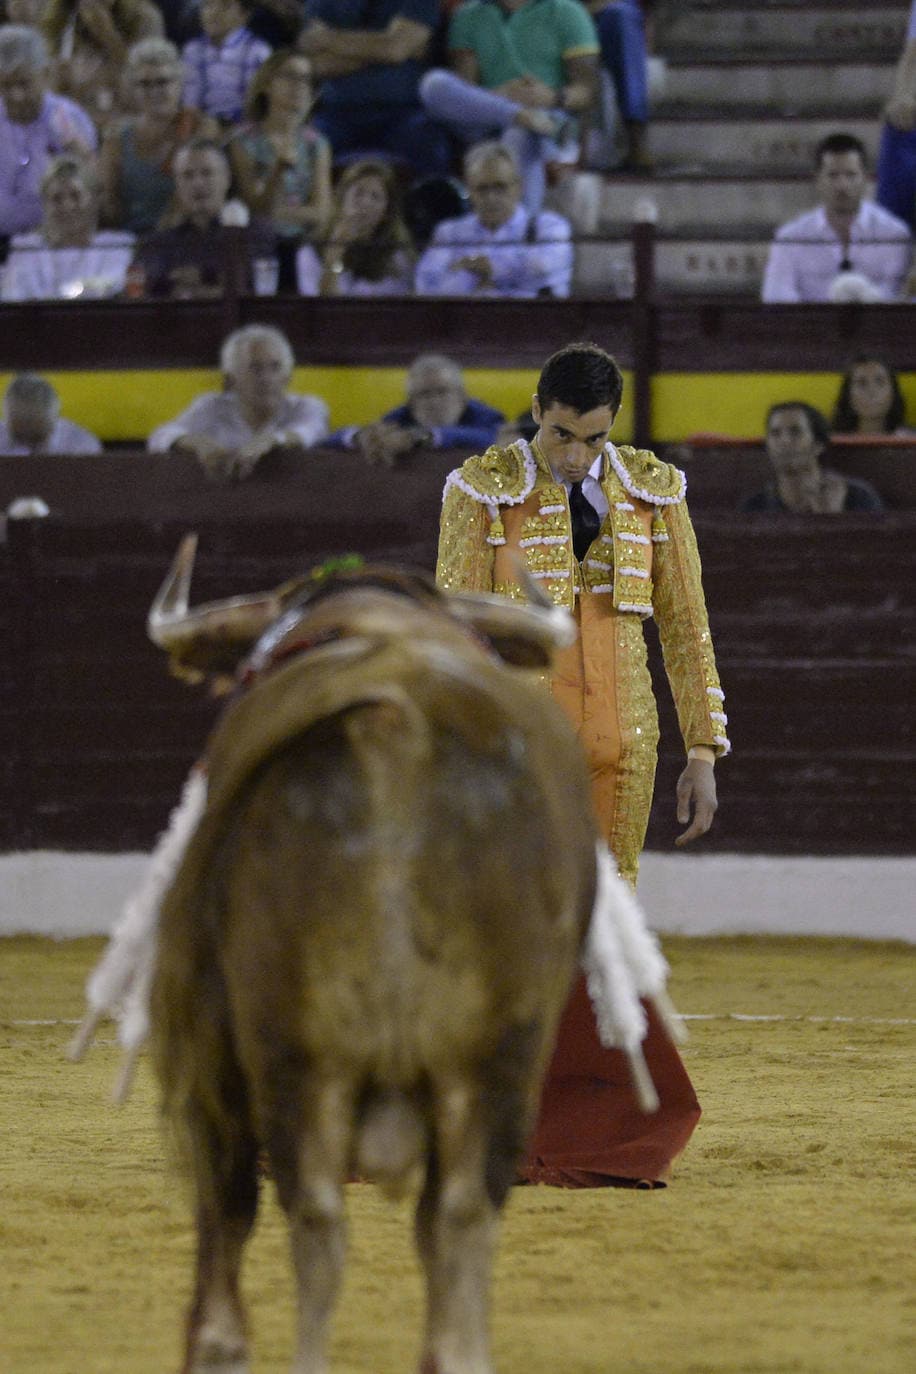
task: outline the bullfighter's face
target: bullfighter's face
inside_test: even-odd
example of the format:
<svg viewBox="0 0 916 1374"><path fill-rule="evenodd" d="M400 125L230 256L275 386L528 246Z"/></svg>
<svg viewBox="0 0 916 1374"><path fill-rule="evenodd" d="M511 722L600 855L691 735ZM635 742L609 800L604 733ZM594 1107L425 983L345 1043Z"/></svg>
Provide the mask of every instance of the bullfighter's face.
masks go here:
<svg viewBox="0 0 916 1374"><path fill-rule="evenodd" d="M584 478L607 441L616 413L609 405L603 405L583 413L561 403L553 402L543 410L535 394L532 404L532 415L538 426L537 442L555 477L561 481L578 482Z"/></svg>

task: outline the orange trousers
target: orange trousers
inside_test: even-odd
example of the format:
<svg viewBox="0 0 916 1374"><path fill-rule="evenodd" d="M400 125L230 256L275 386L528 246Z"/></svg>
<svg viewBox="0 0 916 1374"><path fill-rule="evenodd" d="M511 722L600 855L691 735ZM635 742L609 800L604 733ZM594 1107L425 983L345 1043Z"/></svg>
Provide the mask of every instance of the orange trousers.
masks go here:
<svg viewBox="0 0 916 1374"><path fill-rule="evenodd" d="M680 1058L651 1009L644 1051L661 1103L654 1114L643 1114L635 1100L625 1055L601 1046L584 978L578 977L564 1014L542 1092L540 1113L520 1175L525 1181L572 1187L665 1182L678 1155L683 1151L700 1117L700 1106ZM615 612L610 596L582 593L576 611L580 633L577 642L559 658L551 683L552 694L576 727L590 762L593 804L601 833L606 837L624 877L635 884L652 799L658 730L641 622L634 615Z"/></svg>

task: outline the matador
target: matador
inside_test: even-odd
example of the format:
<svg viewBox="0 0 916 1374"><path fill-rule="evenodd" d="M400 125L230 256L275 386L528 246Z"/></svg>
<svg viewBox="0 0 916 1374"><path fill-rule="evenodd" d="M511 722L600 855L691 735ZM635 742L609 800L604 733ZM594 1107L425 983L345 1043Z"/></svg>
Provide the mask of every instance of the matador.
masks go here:
<svg viewBox="0 0 916 1374"><path fill-rule="evenodd" d="M531 406L538 434L470 458L446 479L436 580L445 589L491 592L516 599L525 597L519 567L577 619L578 639L556 662L548 687L576 728L589 760L595 816L625 878L635 885L652 800L659 730L642 622L654 615L688 759L678 783L678 820L688 826L675 843L683 845L709 829L716 806L714 761L729 750L724 703L710 636L696 541L685 500L685 475L649 451L611 444L608 436L619 409L624 379L612 357L592 344L573 344L548 359ZM637 1105L623 1056L601 1046L583 979L573 987L542 1094L540 1116L521 1175L525 1180L565 1186L660 1185L667 1181L699 1118L700 1107L682 1062L649 1007L646 1057L662 1101L657 1113L646 1117Z"/></svg>

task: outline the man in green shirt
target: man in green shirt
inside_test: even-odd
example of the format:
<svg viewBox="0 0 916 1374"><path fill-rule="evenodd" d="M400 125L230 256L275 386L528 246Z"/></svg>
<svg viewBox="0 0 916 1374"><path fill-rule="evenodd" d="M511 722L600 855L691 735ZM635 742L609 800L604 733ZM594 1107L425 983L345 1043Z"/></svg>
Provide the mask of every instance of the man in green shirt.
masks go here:
<svg viewBox="0 0 916 1374"><path fill-rule="evenodd" d="M420 84L420 97L428 113L445 124L468 145L498 135L514 150L522 172L525 208L536 213L544 197L546 162L574 162L578 155L578 118L596 102L599 44L593 20L578 0L470 0L456 11L449 26L448 41L451 70L435 69L426 74Z"/></svg>

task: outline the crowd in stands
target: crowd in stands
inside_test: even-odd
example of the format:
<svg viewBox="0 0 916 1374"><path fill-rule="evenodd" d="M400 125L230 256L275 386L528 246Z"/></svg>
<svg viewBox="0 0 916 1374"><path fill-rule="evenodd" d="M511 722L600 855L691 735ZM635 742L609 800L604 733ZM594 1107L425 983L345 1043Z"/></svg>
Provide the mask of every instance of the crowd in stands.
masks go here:
<svg viewBox="0 0 916 1374"><path fill-rule="evenodd" d="M125 273L94 266L90 250L117 252L104 234L137 236L130 295L209 295L224 287L228 268L216 269L228 227L242 232L250 262L273 257L279 290L307 295L392 294L568 296L574 271L570 220L544 202L549 181L561 210L568 176L581 162L585 130L598 115L602 70L613 84L625 139L622 167L640 172L652 168L648 151L647 26L653 6L633 0L262 0L5 0L6 24L0 25L0 254L9 253L14 268L3 273L3 299L119 294ZM908 38L885 115L877 203L866 198L865 148L840 130L817 149L817 207L776 232L761 292L765 302L908 298L916 183L916 0ZM61 238L50 202L61 184L45 182L50 163L62 155L83 160L87 225ZM226 187L188 210L188 148L196 176ZM86 250L85 276L72 269L76 248ZM32 251L45 265L28 271L19 260ZM67 251L69 262L50 271L50 255ZM483 171L476 155L486 148L491 161Z"/></svg>
<svg viewBox="0 0 916 1374"><path fill-rule="evenodd" d="M175 299L213 298L228 290L305 295L566 298L574 286L574 236L570 221L544 195L582 161L583 132L595 111L601 68L612 80L626 138L624 168L649 170L646 24L653 7L629 0L249 0L5 0L0 29L0 296L5 301L141 296ZM916 218L916 0L884 119L876 199L869 199L866 149L858 138L838 130L816 148L815 207L776 230L762 285L763 302L894 301L912 296L912 227ZM293 357L283 336L262 331L227 343L224 392L202 399L150 439L151 447L193 451L215 476L244 476L260 458L269 431L298 446L329 440L327 408L314 397L306 420L287 395ZM405 406L362 429L341 431L329 439L386 464L414 446L448 442L443 433L512 434L503 417L467 397L456 365L435 355L410 371ZM845 378L833 423L839 432L900 432L904 418L899 384L881 359L857 359ZM16 394L3 438L7 450L55 444L65 422L55 413L51 428L18 424ZM26 376L24 411L37 410L42 380ZM419 399L427 372L440 403Z"/></svg>

